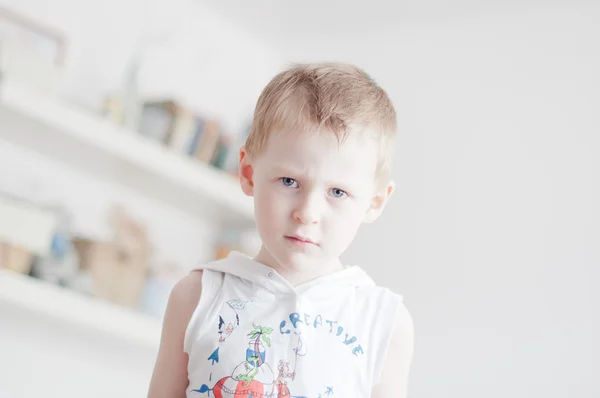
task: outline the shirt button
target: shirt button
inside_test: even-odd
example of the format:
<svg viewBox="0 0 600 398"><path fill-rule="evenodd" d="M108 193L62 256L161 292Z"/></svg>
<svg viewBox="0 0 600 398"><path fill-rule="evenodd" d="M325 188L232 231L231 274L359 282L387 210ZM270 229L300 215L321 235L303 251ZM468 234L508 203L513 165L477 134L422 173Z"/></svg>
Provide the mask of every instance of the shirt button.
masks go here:
<svg viewBox="0 0 600 398"><path fill-rule="evenodd" d="M274 274L272 271L269 271L267 275L269 278L272 278Z"/></svg>

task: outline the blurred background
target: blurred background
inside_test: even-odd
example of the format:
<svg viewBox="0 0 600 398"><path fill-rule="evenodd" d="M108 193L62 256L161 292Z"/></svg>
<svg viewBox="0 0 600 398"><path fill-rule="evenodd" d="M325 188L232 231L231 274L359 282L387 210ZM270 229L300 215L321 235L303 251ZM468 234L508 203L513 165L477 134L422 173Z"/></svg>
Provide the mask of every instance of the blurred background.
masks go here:
<svg viewBox="0 0 600 398"><path fill-rule="evenodd" d="M600 294L597 288L600 278L600 3L591 0L521 1L426 0L417 2L359 1L118 0L2 0L0 12L0 397L144 397L154 364L165 303L173 284L197 264L224 256L232 249L254 254L260 243L253 227L252 201L239 190L236 174L237 151L249 130L253 107L262 88L276 72L293 62L346 61L364 68L388 91L399 113L399 141L394 173L397 189L383 218L361 231L343 261L363 266L379 283L403 295L415 321L416 341L409 396L418 398L545 397L600 398Z"/></svg>

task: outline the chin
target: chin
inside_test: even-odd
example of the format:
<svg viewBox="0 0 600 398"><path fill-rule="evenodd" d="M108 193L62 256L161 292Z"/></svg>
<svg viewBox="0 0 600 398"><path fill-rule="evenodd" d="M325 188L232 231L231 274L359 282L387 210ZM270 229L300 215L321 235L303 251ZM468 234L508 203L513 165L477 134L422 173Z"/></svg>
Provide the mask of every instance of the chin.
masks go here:
<svg viewBox="0 0 600 398"><path fill-rule="evenodd" d="M292 272L305 271L314 272L328 266L328 262L334 260L334 258L325 257L321 255L303 252L288 252L280 257L280 264L283 264L283 267Z"/></svg>
<svg viewBox="0 0 600 398"><path fill-rule="evenodd" d="M289 271L300 271L305 270L313 266L318 259L308 253L304 252L291 250L287 248L279 248L274 254L275 259L281 266Z"/></svg>

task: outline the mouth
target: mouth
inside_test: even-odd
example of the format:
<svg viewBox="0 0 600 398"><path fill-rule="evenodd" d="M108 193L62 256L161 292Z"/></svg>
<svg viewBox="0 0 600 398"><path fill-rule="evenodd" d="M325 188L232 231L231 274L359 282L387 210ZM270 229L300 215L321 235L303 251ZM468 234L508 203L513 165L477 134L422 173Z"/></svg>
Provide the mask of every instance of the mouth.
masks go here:
<svg viewBox="0 0 600 398"><path fill-rule="evenodd" d="M285 236L285 239L297 245L302 246L320 246L315 242L307 238L295 235L290 235L292 236Z"/></svg>

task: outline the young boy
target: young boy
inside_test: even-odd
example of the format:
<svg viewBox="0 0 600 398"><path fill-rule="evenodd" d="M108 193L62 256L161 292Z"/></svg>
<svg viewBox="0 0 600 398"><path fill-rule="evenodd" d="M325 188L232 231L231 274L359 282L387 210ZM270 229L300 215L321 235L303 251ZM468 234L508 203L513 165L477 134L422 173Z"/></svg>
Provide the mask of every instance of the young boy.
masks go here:
<svg viewBox="0 0 600 398"><path fill-rule="evenodd" d="M396 129L396 115L388 95L359 68L343 64L298 65L279 74L266 86L257 103L251 132L240 152L240 181L243 192L254 197L256 224L263 246L254 259L235 252L225 259L204 265L179 282L172 292L165 315L162 339L149 393L149 398L217 397L282 397L401 398L406 397L407 381L413 348L413 327L411 318L398 295L376 285L358 266L343 266L338 258L349 246L362 222L372 222L380 215L394 188L389 175Z"/></svg>

